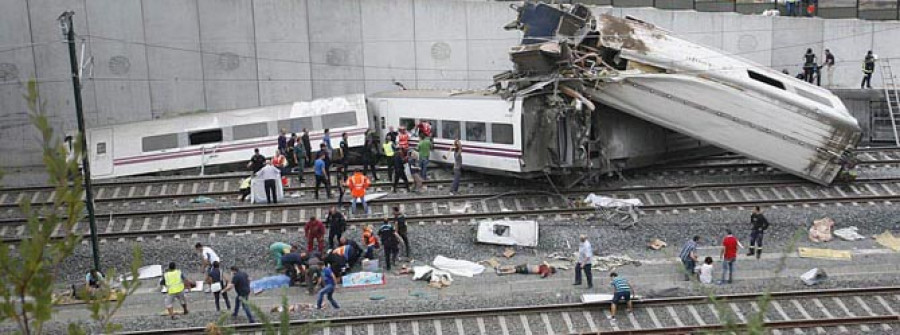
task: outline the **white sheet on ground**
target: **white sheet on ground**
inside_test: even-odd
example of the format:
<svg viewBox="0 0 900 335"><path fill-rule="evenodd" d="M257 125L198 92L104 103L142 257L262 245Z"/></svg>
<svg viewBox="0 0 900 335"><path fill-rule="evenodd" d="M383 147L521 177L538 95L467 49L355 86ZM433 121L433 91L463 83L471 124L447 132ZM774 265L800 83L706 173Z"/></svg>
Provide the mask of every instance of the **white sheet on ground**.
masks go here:
<svg viewBox="0 0 900 335"><path fill-rule="evenodd" d="M584 200L584 202L590 204L595 207L620 207L641 206L643 205L641 199L620 199L609 197L604 196L600 196L590 193Z"/></svg>
<svg viewBox="0 0 900 335"><path fill-rule="evenodd" d="M477 242L503 245L536 247L538 243L538 234L539 230L538 223L532 220L498 220L496 221L484 221L480 222L477 230L476 237Z"/></svg>
<svg viewBox="0 0 900 335"><path fill-rule="evenodd" d="M149 279L154 278L161 277L163 272L162 265L150 265L141 267L137 270L139 275L138 279ZM132 276L128 276L123 279L130 282L133 278ZM122 279L122 277L119 278Z"/></svg>
<svg viewBox="0 0 900 335"><path fill-rule="evenodd" d="M368 193L365 195L365 199L367 203L367 205L370 201L381 198L387 195L389 193ZM352 200L352 195L350 199Z"/></svg>
<svg viewBox="0 0 900 335"><path fill-rule="evenodd" d="M435 268L446 271L452 274L461 276L470 277L482 273L485 269L485 267L479 264L470 261L447 258L439 255L434 260L432 264Z"/></svg>
<svg viewBox="0 0 900 335"><path fill-rule="evenodd" d="M430 275L430 282L439 281L443 278L446 278L447 281L452 282L453 280L451 275L449 272L437 269L427 265L417 266L413 267L413 280L422 280Z"/></svg>
<svg viewBox="0 0 900 335"><path fill-rule="evenodd" d="M266 203L267 201L264 184L264 180L254 178L251 182L251 194L250 198L252 203ZM276 181L276 192L278 200L284 199L284 194L282 185L280 179Z"/></svg>
<svg viewBox="0 0 900 335"><path fill-rule="evenodd" d="M612 300L613 296L612 294L583 294L582 297L582 303L608 302Z"/></svg>
<svg viewBox="0 0 900 335"><path fill-rule="evenodd" d="M833 231L833 235L835 235L843 239L848 241L861 240L865 239L865 237L858 233L858 228L855 226L850 226L850 227L839 229Z"/></svg>

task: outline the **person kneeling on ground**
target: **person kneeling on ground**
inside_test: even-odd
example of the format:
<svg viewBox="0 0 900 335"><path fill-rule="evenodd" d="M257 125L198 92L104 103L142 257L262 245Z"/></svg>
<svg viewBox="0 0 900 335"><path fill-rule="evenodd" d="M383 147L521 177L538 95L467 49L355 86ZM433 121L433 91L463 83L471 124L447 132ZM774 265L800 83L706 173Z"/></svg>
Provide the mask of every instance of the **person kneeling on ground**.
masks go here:
<svg viewBox="0 0 900 335"><path fill-rule="evenodd" d="M513 266L501 266L497 268L497 274L500 275L515 274L513 273L522 274L537 274L544 278L548 277L553 274L556 273L556 269L548 264L549 263L544 262L543 264L537 265L530 265L524 264Z"/></svg>
<svg viewBox="0 0 900 335"><path fill-rule="evenodd" d="M712 284L714 266L713 268L713 257L706 257L703 263L699 268L699 279L701 283L708 284Z"/></svg>
<svg viewBox="0 0 900 335"><path fill-rule="evenodd" d="M241 195L240 200L242 202L244 202L247 196L251 195L251 188L252 176L251 176L242 180L239 190Z"/></svg>

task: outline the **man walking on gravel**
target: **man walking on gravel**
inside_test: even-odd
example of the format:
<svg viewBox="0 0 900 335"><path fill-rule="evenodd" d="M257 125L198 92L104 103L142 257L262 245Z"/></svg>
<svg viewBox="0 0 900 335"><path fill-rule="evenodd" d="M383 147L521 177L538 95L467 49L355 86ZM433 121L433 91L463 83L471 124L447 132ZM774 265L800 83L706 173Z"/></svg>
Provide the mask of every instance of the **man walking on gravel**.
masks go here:
<svg viewBox="0 0 900 335"><path fill-rule="evenodd" d="M738 253L737 248L743 248L743 246L733 234L731 230L727 228L726 235L722 242L723 248L722 256L723 262L723 270L721 279L719 283L722 284L727 283L732 284L734 265ZM726 283L726 274L728 279Z"/></svg>
<svg viewBox="0 0 900 335"><path fill-rule="evenodd" d="M694 236L692 240L688 241L681 250L679 256L684 266L684 281L690 281L691 276L694 272L694 271L698 258L696 250L701 236Z"/></svg>
<svg viewBox="0 0 900 335"><path fill-rule="evenodd" d="M747 256L753 256L755 252L756 259L760 259L762 251L762 247L764 232L769 228L769 224L767 220L763 215L759 206L755 206L750 219L752 227L751 228L749 252L748 252Z"/></svg>
<svg viewBox="0 0 900 335"><path fill-rule="evenodd" d="M163 275L160 284L166 287L167 291L165 299L165 304L169 317L174 320L176 318L174 314L173 307L174 301L178 300L183 308L183 314L188 314L186 299L184 292L186 279L184 275L180 270L176 269L176 264L172 262L168 265L168 270Z"/></svg>
<svg viewBox="0 0 900 335"><path fill-rule="evenodd" d="M390 223L388 218L384 218L381 226L378 232L379 237L384 248L385 266L386 270L390 271L392 262L397 256L399 252L399 239L394 228Z"/></svg>
<svg viewBox="0 0 900 335"><path fill-rule="evenodd" d="M326 222L328 226L329 234L328 239L329 249L335 249L335 239L339 243L342 236L346 229L346 221L344 217L335 207L331 207L328 215L326 218Z"/></svg>
<svg viewBox="0 0 900 335"><path fill-rule="evenodd" d="M317 240L318 242L318 246L317 250L321 253L325 252L324 247L324 242L325 228L323 223L314 216L312 216L309 220L304 227L304 231L307 241L307 252L312 252Z"/></svg>
<svg viewBox="0 0 900 335"><path fill-rule="evenodd" d="M337 280L331 268L330 264L323 264L319 261L319 266L323 268L319 281L322 284L323 288L319 291L317 301L316 308L320 310L322 309L323 298L327 296L328 299L334 309L338 309L340 308L337 302L333 299L333 294L335 290Z"/></svg>
<svg viewBox="0 0 900 335"><path fill-rule="evenodd" d="M406 218L404 214L400 210L400 206L396 206L392 208L397 232L403 242L405 250L405 255L408 259L410 256L410 245L408 237L408 232Z"/></svg>
<svg viewBox="0 0 900 335"><path fill-rule="evenodd" d="M314 165L315 185L314 189L315 191L315 199L319 200L319 191L320 185L324 184L327 199L331 199L330 192L330 184L326 168L325 158L324 154L320 153L315 161Z"/></svg>
<svg viewBox="0 0 900 335"><path fill-rule="evenodd" d="M249 296L251 292L250 283L250 279L247 273L240 271L236 266L232 266L230 269L233 273L231 281L224 291L227 291L233 288L236 292L235 303L235 309L232 314L232 318L236 318L242 304L249 323L255 323L249 307L247 305L249 301Z"/></svg>
<svg viewBox="0 0 900 335"><path fill-rule="evenodd" d="M593 253L592 246L585 235L581 235L580 238L581 243L579 249L577 260L575 267L575 282L573 285L582 285L581 274L583 269L587 282L588 289L592 289L592 274L591 270Z"/></svg>

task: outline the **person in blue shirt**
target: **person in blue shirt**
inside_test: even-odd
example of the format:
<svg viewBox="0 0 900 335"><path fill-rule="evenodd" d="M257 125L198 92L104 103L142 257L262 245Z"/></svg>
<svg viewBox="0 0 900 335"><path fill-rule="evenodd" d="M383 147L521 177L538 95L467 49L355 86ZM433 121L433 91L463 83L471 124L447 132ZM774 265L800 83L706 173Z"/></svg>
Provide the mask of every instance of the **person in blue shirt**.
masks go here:
<svg viewBox="0 0 900 335"><path fill-rule="evenodd" d="M255 323L254 319L248 306L247 305L249 301L249 296L251 292L250 283L251 281L247 273L239 270L236 266L232 266L230 269L233 273L231 282L227 286L224 291L228 291L234 289L237 295L235 298L235 308L232 314L232 318L236 318L242 304L249 323Z"/></svg>
<svg viewBox="0 0 900 335"><path fill-rule="evenodd" d="M338 309L340 308L337 302L333 299L333 294L335 290L337 280L331 268L330 264L324 264L319 261L319 266L323 268L318 282L324 287L319 291L316 305L317 309L322 309L323 297L327 296L328 299L334 309Z"/></svg>
<svg viewBox="0 0 900 335"><path fill-rule="evenodd" d="M324 129L324 133L322 141L326 146L326 147L329 157L331 156L333 151L333 147L331 143L330 130L328 129Z"/></svg>
<svg viewBox="0 0 900 335"><path fill-rule="evenodd" d="M324 159L324 155L320 153L314 164L315 184L315 199L319 199L319 189L321 184L324 184L326 192L326 196L329 200L331 198L330 193L330 183L328 179L326 168L326 164Z"/></svg>
<svg viewBox="0 0 900 335"><path fill-rule="evenodd" d="M611 281L610 286L614 288L614 293L610 308L610 319L615 321L615 317L617 308L617 303L623 300L627 303L627 309L628 313L633 313L632 296L633 289L626 279L618 276L619 275L615 272L610 273Z"/></svg>

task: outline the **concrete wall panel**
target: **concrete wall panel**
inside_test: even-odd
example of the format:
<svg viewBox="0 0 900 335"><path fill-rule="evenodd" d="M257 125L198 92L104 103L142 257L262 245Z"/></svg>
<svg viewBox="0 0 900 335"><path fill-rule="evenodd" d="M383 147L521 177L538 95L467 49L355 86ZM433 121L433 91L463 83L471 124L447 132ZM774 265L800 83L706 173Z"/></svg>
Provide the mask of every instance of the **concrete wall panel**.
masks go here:
<svg viewBox="0 0 900 335"><path fill-rule="evenodd" d="M283 103L306 99L312 96L310 60L306 1L276 0L255 0L253 6L260 85L260 102L264 105Z"/></svg>
<svg viewBox="0 0 900 335"><path fill-rule="evenodd" d="M466 2L449 2L417 1L415 8L416 63L419 88L434 89L438 88L457 89L463 89L467 88L468 73L467 24Z"/></svg>
<svg viewBox="0 0 900 335"><path fill-rule="evenodd" d="M392 83L397 80L410 90L417 87L415 66L416 62L414 25L412 0L362 0L361 5L361 18L363 42L365 89L365 93L399 89Z"/></svg>
<svg viewBox="0 0 900 335"><path fill-rule="evenodd" d="M771 17L742 15L727 15L723 17L724 22L723 27L722 36L723 50L727 53L742 57L766 66L771 65L772 53L772 37L773 21Z"/></svg>
<svg viewBox="0 0 900 335"><path fill-rule="evenodd" d="M310 54L312 63L313 93L314 98L351 93L364 92L363 49L362 45L361 8L358 0L309 0L308 5L310 25Z"/></svg>
<svg viewBox="0 0 900 335"><path fill-rule="evenodd" d="M894 59L892 62L894 78L895 83L900 84L900 61L896 60L900 55L900 44L898 44L898 36L900 36L900 23L896 22L875 22L873 25L872 50L875 55L878 56L879 62L876 62L876 69L873 75L872 82L873 87L882 87L882 71L880 62L888 61L888 59ZM859 69L858 75L861 82L861 72L862 62L864 58L864 54L854 55L857 62Z"/></svg>
<svg viewBox="0 0 900 335"><path fill-rule="evenodd" d="M151 111L154 118L167 115L206 109L206 99L204 91L203 72L201 53L198 8L196 1L170 0L143 1L143 19L150 75Z"/></svg>
<svg viewBox="0 0 900 335"><path fill-rule="evenodd" d="M855 20L831 20L824 27L824 36L823 49L817 51L821 58L821 62L824 62L824 49L829 49L836 58L836 64L834 69L832 86L853 87L858 87L862 76L861 72L862 62L867 51L872 49L872 34L873 26L871 22ZM824 72L822 86L828 86L827 77L827 72Z"/></svg>
<svg viewBox="0 0 900 335"><path fill-rule="evenodd" d="M724 25L724 21L723 16L728 14L697 12L677 11L673 13L673 21L672 25L668 30L672 32L676 35L689 41L706 45L715 48L722 49L722 32Z"/></svg>
<svg viewBox="0 0 900 335"><path fill-rule="evenodd" d="M817 54L817 62L821 62L823 31L823 20L819 19L800 19L785 17L773 17L773 33L772 67L776 69L787 69L791 74L795 74L801 71L804 60L803 56L809 47Z"/></svg>
<svg viewBox="0 0 900 335"><path fill-rule="evenodd" d="M28 9L24 1L2 1L0 5L0 49L0 106L0 153L7 162L3 165L11 163L22 165L39 163L39 157L28 155L29 151L38 148L37 134L29 122L27 104L22 96L25 92L27 82L35 77L34 53L31 45L31 31L27 28L30 24L29 20Z"/></svg>
<svg viewBox="0 0 900 335"><path fill-rule="evenodd" d="M200 37L203 54L203 69L206 82L206 101L208 110L219 110L258 106L259 100L258 70L256 61L255 32L252 2L241 0L198 0L200 24Z"/></svg>
<svg viewBox="0 0 900 335"><path fill-rule="evenodd" d="M674 16L672 11L662 11L652 8L644 8L637 7L633 8L621 8L619 16L631 16L664 29L669 29L673 26Z"/></svg>

